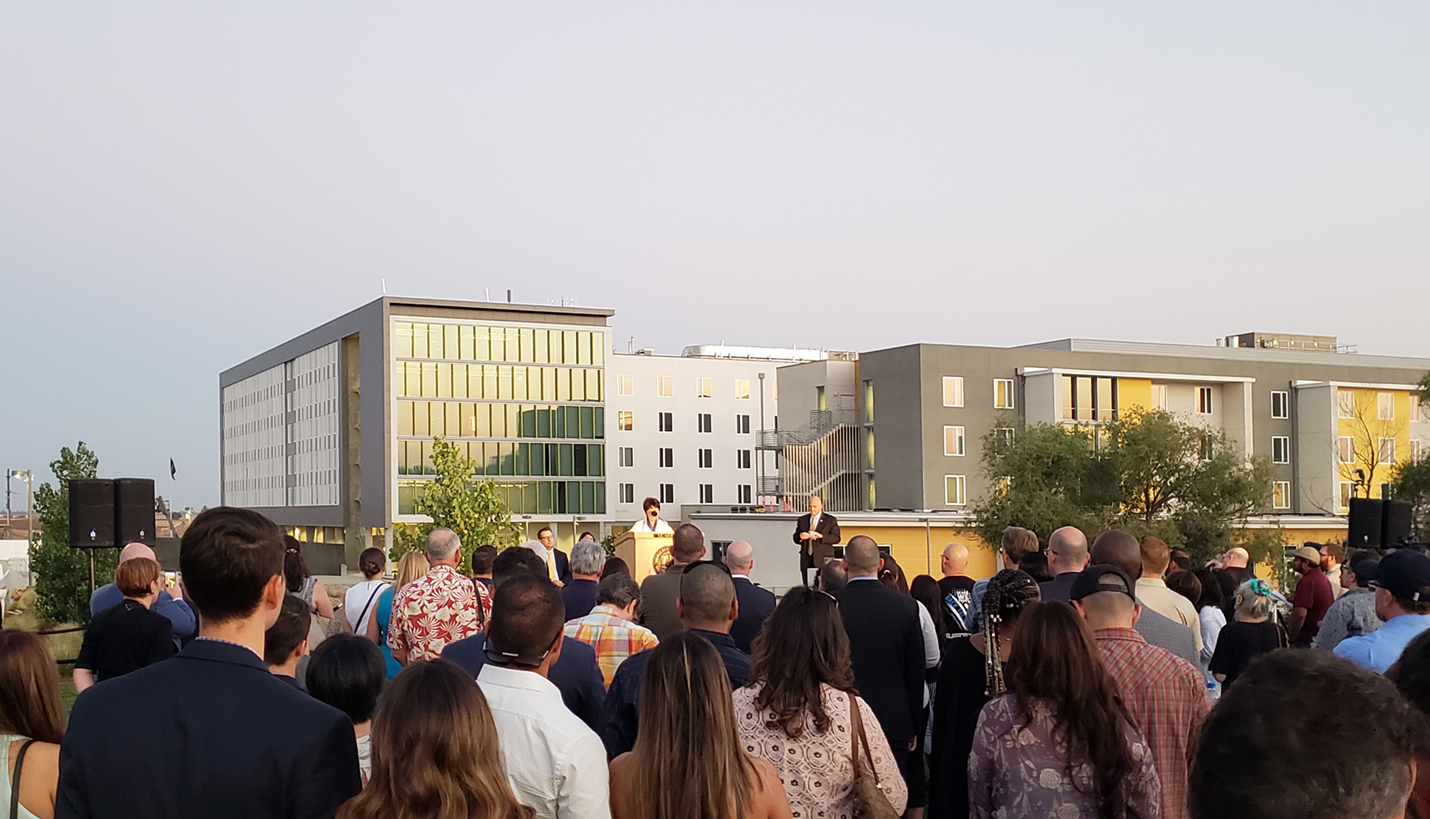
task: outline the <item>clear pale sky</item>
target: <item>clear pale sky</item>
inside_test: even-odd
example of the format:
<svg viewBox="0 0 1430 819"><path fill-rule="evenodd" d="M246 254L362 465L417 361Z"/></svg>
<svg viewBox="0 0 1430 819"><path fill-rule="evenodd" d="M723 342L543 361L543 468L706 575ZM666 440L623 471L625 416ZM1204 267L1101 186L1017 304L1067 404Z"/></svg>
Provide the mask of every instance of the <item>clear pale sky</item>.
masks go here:
<svg viewBox="0 0 1430 819"><path fill-rule="evenodd" d="M865 350L920 341L1007 345L1070 336L1201 343L1246 330L1333 334L1367 352L1430 356L1424 325L1430 249L1430 6L1423 3L701 3L272 4L246 3L7 3L0 7L0 323L4 330L0 468L46 468L61 447L83 439L100 454L102 474L154 476L179 506L218 502L218 371L381 294L466 298L513 289L516 300L615 308L613 339L676 354L684 344L721 342ZM166 478L170 456L180 467L176 488Z"/></svg>

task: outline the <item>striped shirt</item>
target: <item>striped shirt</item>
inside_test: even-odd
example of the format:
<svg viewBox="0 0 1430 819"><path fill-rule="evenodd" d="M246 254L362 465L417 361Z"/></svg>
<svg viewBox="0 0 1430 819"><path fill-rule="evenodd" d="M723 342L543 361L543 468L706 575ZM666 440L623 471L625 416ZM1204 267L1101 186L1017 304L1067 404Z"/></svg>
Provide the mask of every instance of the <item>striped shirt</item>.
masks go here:
<svg viewBox="0 0 1430 819"><path fill-rule="evenodd" d="M620 614L620 610L608 604L596 605L589 615L568 622L565 627L565 636L592 646L607 689L609 689L617 669L623 661L632 655L655 647L659 643L653 632L626 619Z"/></svg>
<svg viewBox="0 0 1430 819"><path fill-rule="evenodd" d="M1150 644L1132 628L1110 628L1095 630L1094 635L1102 661L1118 687L1123 703L1151 750L1161 782L1161 811L1163 819L1186 819L1189 815L1187 807L1188 772L1194 755L1197 735L1209 709L1202 675L1195 666L1167 651Z"/></svg>

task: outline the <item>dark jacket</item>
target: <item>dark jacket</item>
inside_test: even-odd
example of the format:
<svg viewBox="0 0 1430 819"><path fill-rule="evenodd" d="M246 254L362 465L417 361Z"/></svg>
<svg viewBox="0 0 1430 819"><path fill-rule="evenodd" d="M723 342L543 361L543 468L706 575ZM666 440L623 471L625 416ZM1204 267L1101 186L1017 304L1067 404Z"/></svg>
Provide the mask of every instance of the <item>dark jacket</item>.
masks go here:
<svg viewBox="0 0 1430 819"><path fill-rule="evenodd" d="M572 578L570 570L568 554L558 549L553 549L556 569L559 580L564 584L570 583Z"/></svg>
<svg viewBox="0 0 1430 819"><path fill-rule="evenodd" d="M647 576L640 586L641 592L639 610L642 625L651 630L660 641L682 629L677 612L677 600L679 596L682 565L673 565L664 572Z"/></svg>
<svg viewBox="0 0 1430 819"><path fill-rule="evenodd" d="M857 689L876 715L891 746L896 749L907 748L908 742L916 736L923 705L924 679L924 646L916 601L872 579L853 579L835 594L849 639L851 660Z"/></svg>
<svg viewBox="0 0 1430 819"><path fill-rule="evenodd" d="M774 594L752 583L748 578L735 577L734 582L738 604L738 616L732 625L730 635L739 649L747 654L751 652L752 643L775 608L776 599Z"/></svg>
<svg viewBox="0 0 1430 819"><path fill-rule="evenodd" d="M841 534L837 518L826 511L821 513L816 531L824 537L818 540L805 541L799 538L802 533L809 531L811 517L808 513L799 517L793 536L793 541L801 548L802 566L806 568L822 566L825 560L834 556L834 546L840 542Z"/></svg>
<svg viewBox="0 0 1430 819"><path fill-rule="evenodd" d="M1073 581L1079 576L1080 572L1065 572L1059 574L1052 580L1040 583L1040 599L1045 602L1069 602Z"/></svg>
<svg viewBox="0 0 1430 819"><path fill-rule="evenodd" d="M97 681L112 679L173 657L177 652L170 620L133 600L121 598L120 603L102 611L92 619L85 633L74 667L92 671Z"/></svg>
<svg viewBox="0 0 1430 819"><path fill-rule="evenodd" d="M593 647L568 637L563 637L561 655L549 671L549 681L558 688L568 709L595 731L606 695L603 679ZM456 663L475 677L485 663L486 633L482 633L446 645L440 658Z"/></svg>
<svg viewBox="0 0 1430 819"><path fill-rule="evenodd" d="M567 621L584 617L594 608L599 585L597 581L577 579L573 579L565 584L561 591L565 609L565 617Z"/></svg>
<svg viewBox="0 0 1430 819"><path fill-rule="evenodd" d="M356 743L349 717L275 678L257 654L242 646L200 639L187 646L177 657L94 686L76 699L61 747L56 817L206 817L212 819L262 817L302 819L333 816L341 803L361 790Z"/></svg>

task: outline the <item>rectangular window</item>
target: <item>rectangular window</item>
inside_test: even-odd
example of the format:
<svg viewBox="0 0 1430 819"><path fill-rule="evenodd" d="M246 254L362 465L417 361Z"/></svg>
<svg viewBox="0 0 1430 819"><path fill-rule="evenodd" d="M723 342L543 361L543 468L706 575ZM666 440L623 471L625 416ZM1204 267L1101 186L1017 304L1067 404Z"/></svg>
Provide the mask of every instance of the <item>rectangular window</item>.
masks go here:
<svg viewBox="0 0 1430 819"><path fill-rule="evenodd" d="M1377 395L1378 420L1394 420L1394 399L1395 397L1393 393L1382 392Z"/></svg>
<svg viewBox="0 0 1430 819"><path fill-rule="evenodd" d="M995 429L996 440L1001 451L1006 451L1013 443L1015 431L1014 428L999 427Z"/></svg>
<svg viewBox="0 0 1430 819"><path fill-rule="evenodd" d="M740 434L748 434L750 431L750 416L746 414L744 415L737 415L737 427L736 432Z"/></svg>
<svg viewBox="0 0 1430 819"><path fill-rule="evenodd" d="M1290 491L1291 485L1289 481L1277 481L1273 483L1273 509L1289 509L1291 505L1290 500Z"/></svg>
<svg viewBox="0 0 1430 819"><path fill-rule="evenodd" d="M961 426L944 426L945 456L965 456L965 428Z"/></svg>
<svg viewBox="0 0 1430 819"><path fill-rule="evenodd" d="M713 433L713 419L711 414L705 413L697 414L697 428L699 433Z"/></svg>
<svg viewBox="0 0 1430 819"><path fill-rule="evenodd" d="M1337 394L1338 412L1340 418L1345 419L1350 419L1355 417L1355 397L1353 392L1346 390L1338 390Z"/></svg>
<svg viewBox="0 0 1430 819"><path fill-rule="evenodd" d="M1380 437L1378 441L1378 447L1379 463L1382 465L1393 465L1396 460L1395 454L1396 444L1395 438L1391 437Z"/></svg>
<svg viewBox="0 0 1430 819"><path fill-rule="evenodd" d="M745 400L750 398L750 381L747 379L735 379L735 398L738 400Z"/></svg>
<svg viewBox="0 0 1430 819"><path fill-rule="evenodd" d="M619 485L620 502L624 504L630 504L634 503L634 486L630 483L623 483Z"/></svg>
<svg viewBox="0 0 1430 819"><path fill-rule="evenodd" d="M1421 403L1420 396L1413 394L1409 396L1409 420L1413 422L1422 420L1421 415Z"/></svg>
<svg viewBox="0 0 1430 819"><path fill-rule="evenodd" d="M1285 419L1289 418L1289 393L1285 391L1273 391L1271 394L1271 417L1274 419Z"/></svg>
<svg viewBox="0 0 1430 819"><path fill-rule="evenodd" d="M696 393L696 398L711 398L713 394L712 383L712 379L708 378L696 378L696 384L697 388Z"/></svg>
<svg viewBox="0 0 1430 819"><path fill-rule="evenodd" d="M751 468L752 462L752 450L737 450L737 468L743 469L747 469Z"/></svg>
<svg viewBox="0 0 1430 819"><path fill-rule="evenodd" d="M660 448L659 453L659 465L663 468L673 468L674 464L673 452L673 448Z"/></svg>
<svg viewBox="0 0 1430 819"><path fill-rule="evenodd" d="M752 485L739 485L737 488L737 502L741 504L748 504L752 503Z"/></svg>
<svg viewBox="0 0 1430 819"><path fill-rule="evenodd" d="M700 484L699 489L700 503L707 504L714 503L714 498L713 485L707 484Z"/></svg>
<svg viewBox="0 0 1430 819"><path fill-rule="evenodd" d="M1102 422L1116 420L1119 408L1118 379L1109 377L1077 375L1063 375L1062 380L1062 420Z"/></svg>
<svg viewBox="0 0 1430 819"><path fill-rule="evenodd" d="M673 378L669 376L657 376L657 396L667 398L673 397Z"/></svg>
<svg viewBox="0 0 1430 819"><path fill-rule="evenodd" d="M619 431L633 431L633 412L629 411L617 411L618 427Z"/></svg>
<svg viewBox="0 0 1430 819"><path fill-rule="evenodd" d="M1278 464L1290 464L1290 440L1288 436L1272 436L1272 462Z"/></svg>
<svg viewBox="0 0 1430 819"><path fill-rule="evenodd" d="M1347 436L1340 436L1338 439L1338 461L1342 464L1353 464L1355 461L1355 447L1354 438Z"/></svg>
<svg viewBox="0 0 1430 819"><path fill-rule="evenodd" d="M698 452L698 464L699 468L706 469L713 468L713 450L709 449L700 449Z"/></svg>
<svg viewBox="0 0 1430 819"><path fill-rule="evenodd" d="M864 386L864 423L873 423L875 419L874 410L874 386L872 380L867 380L863 382Z"/></svg>
<svg viewBox="0 0 1430 819"><path fill-rule="evenodd" d="M945 477L945 485L946 505L953 506L963 506L967 504L966 491L966 477L962 475L950 475Z"/></svg>
<svg viewBox="0 0 1430 819"><path fill-rule="evenodd" d="M1215 439L1210 435L1204 435L1199 439L1198 446L1198 455L1201 460L1206 461L1211 460L1214 456L1214 449Z"/></svg>
<svg viewBox="0 0 1430 819"><path fill-rule="evenodd" d="M659 499L662 504L671 504L675 503L675 493L673 484L660 484Z"/></svg>
<svg viewBox="0 0 1430 819"><path fill-rule="evenodd" d="M944 407L964 407L964 385L962 377L952 377L946 376L942 378L943 402Z"/></svg>
<svg viewBox="0 0 1430 819"><path fill-rule="evenodd" d="M1411 457L1412 461L1418 462L1425 456L1426 452L1425 442L1414 438L1411 442Z"/></svg>
<svg viewBox="0 0 1430 819"><path fill-rule="evenodd" d="M1344 510L1348 510L1349 506L1349 500L1351 499L1354 485L1352 482L1342 481L1339 485L1339 499L1340 509Z"/></svg>
<svg viewBox="0 0 1430 819"><path fill-rule="evenodd" d="M1213 411L1213 391L1211 387L1198 387L1198 407L1197 412L1200 414L1211 414Z"/></svg>
<svg viewBox="0 0 1430 819"><path fill-rule="evenodd" d="M669 412L660 412L658 415L658 431L663 432L673 432L673 413Z"/></svg>
<svg viewBox="0 0 1430 819"><path fill-rule="evenodd" d="M994 379L993 383L994 391L994 407L997 409L1014 409L1014 392L1012 379Z"/></svg>
<svg viewBox="0 0 1430 819"><path fill-rule="evenodd" d="M633 447L618 447L619 467L633 467Z"/></svg>
<svg viewBox="0 0 1430 819"><path fill-rule="evenodd" d="M876 469L876 443L875 430L871 427L864 428L865 442L865 469Z"/></svg>
<svg viewBox="0 0 1430 819"><path fill-rule="evenodd" d="M1151 408L1156 410L1167 411L1167 392L1168 388L1166 384L1151 384Z"/></svg>
<svg viewBox="0 0 1430 819"><path fill-rule="evenodd" d="M633 376L629 375L617 375L617 394L621 396L628 396L633 395Z"/></svg>

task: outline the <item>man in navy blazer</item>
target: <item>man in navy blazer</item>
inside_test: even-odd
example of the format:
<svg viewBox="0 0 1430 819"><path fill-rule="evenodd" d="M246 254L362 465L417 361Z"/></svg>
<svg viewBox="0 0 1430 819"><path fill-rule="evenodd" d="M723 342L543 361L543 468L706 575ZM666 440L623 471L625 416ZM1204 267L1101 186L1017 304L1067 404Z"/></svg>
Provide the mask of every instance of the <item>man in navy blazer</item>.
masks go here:
<svg viewBox="0 0 1430 819"><path fill-rule="evenodd" d="M754 565L753 547L745 541L734 541L724 550L723 561L731 572L739 608L738 616L730 628L730 634L739 649L747 654L751 652L753 642L776 607L776 599L774 594L755 585L748 576Z"/></svg>
<svg viewBox="0 0 1430 819"><path fill-rule="evenodd" d="M341 804L361 789L355 738L348 716L275 678L262 659L265 630L277 619L285 592L282 533L274 523L250 510L221 507L200 513L181 540L180 565L187 594L201 621L199 636L176 657L95 685L76 700L61 748L55 817L134 817L288 817L295 819L332 817Z"/></svg>

